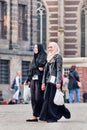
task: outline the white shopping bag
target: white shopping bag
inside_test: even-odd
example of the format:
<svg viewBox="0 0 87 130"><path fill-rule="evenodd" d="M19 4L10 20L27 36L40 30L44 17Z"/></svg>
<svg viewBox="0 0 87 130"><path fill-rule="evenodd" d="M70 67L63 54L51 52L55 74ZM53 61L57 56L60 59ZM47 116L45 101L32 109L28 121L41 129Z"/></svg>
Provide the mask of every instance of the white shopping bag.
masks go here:
<svg viewBox="0 0 87 130"><path fill-rule="evenodd" d="M29 103L31 95L30 93L30 89L28 85L24 85L24 87L23 98L25 103Z"/></svg>
<svg viewBox="0 0 87 130"><path fill-rule="evenodd" d="M18 100L19 96L19 90L17 90L13 96L13 100L14 99Z"/></svg>
<svg viewBox="0 0 87 130"><path fill-rule="evenodd" d="M64 103L64 96L63 98L64 95L61 91L60 89L56 89L56 92L54 98L54 104L59 105L63 105Z"/></svg>

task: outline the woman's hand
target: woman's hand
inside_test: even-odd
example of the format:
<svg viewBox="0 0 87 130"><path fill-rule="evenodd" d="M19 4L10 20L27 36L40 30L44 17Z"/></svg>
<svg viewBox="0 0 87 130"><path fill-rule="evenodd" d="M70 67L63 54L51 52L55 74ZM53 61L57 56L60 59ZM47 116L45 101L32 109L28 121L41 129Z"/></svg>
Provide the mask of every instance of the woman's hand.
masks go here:
<svg viewBox="0 0 87 130"><path fill-rule="evenodd" d="M57 87L59 89L61 86L61 84L57 83L56 85L56 89Z"/></svg>
<svg viewBox="0 0 87 130"><path fill-rule="evenodd" d="M43 71L43 67L41 67L37 68L41 71Z"/></svg>
<svg viewBox="0 0 87 130"><path fill-rule="evenodd" d="M30 85L30 82L26 83L26 82L25 80L24 85Z"/></svg>
<svg viewBox="0 0 87 130"><path fill-rule="evenodd" d="M41 90L44 91L46 87L44 83L43 85L42 83Z"/></svg>

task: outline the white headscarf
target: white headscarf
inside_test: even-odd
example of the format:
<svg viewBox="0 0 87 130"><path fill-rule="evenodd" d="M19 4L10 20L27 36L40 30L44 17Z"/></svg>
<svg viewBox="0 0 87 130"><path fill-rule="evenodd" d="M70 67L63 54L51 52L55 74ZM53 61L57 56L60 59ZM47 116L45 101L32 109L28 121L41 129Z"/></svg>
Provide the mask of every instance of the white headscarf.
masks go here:
<svg viewBox="0 0 87 130"><path fill-rule="evenodd" d="M50 46L54 49L53 50L52 52L48 52L47 60L48 62L57 54L59 54L60 50L58 44L55 42L50 42L48 45L49 48Z"/></svg>

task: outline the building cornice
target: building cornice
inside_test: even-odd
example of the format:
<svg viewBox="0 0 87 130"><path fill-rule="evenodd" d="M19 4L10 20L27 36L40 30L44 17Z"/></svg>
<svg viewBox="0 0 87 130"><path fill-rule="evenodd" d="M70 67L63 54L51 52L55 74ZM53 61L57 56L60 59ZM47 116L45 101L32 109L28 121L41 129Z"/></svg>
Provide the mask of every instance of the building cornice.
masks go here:
<svg viewBox="0 0 87 130"><path fill-rule="evenodd" d="M33 56L33 51L29 51L19 50L6 50L2 49L1 51L0 49L0 54L9 55L13 55L26 56Z"/></svg>
<svg viewBox="0 0 87 130"><path fill-rule="evenodd" d="M87 67L87 57L82 58L84 57L77 57L75 58L63 58L63 63L64 67L70 67L71 65L75 65L79 67L83 67L81 66L86 67Z"/></svg>

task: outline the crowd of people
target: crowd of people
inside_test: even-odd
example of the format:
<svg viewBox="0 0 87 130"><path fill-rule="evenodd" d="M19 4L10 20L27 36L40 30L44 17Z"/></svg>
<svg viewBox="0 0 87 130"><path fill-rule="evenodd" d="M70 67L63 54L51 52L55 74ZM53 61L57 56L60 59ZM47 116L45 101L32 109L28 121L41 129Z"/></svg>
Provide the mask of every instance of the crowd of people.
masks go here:
<svg viewBox="0 0 87 130"><path fill-rule="evenodd" d="M23 95L20 88L21 84L20 71L17 72L12 84L11 89L13 89L15 92L12 98L9 102L8 104L16 104L18 103L21 96L22 94L23 98L23 103L29 103L29 101L31 101L32 111L32 117L26 120L28 122L35 122L39 120L41 121L52 122L56 122L64 116L67 120L68 119L71 117L71 114L69 110L65 105L66 104L60 105L56 105L53 100L57 89L60 89L64 94L64 102L67 103L73 103L76 99L76 102L80 103L80 89L77 83L77 81L80 81L79 75L75 65L72 65L70 69L69 74L65 75L62 74L62 66L63 62L59 47L57 43L53 42L52 42L48 44L48 47L47 54L43 48L42 44L35 44L34 47L34 52L33 59L30 66L28 76L26 80L23 84L24 89L23 90ZM53 79L52 79L53 81L55 76L55 84L49 82L50 76L53 75ZM76 98L74 93L74 92L76 92Z"/></svg>

